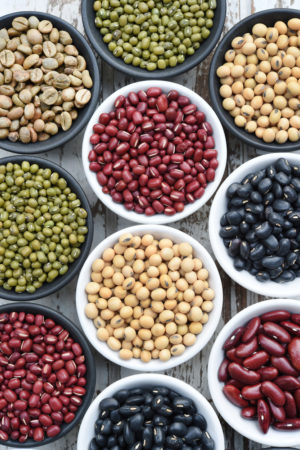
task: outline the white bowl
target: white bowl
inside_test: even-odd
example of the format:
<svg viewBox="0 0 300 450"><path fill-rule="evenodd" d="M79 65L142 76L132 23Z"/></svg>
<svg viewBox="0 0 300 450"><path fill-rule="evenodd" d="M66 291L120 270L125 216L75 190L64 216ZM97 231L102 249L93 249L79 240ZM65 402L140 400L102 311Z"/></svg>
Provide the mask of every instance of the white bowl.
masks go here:
<svg viewBox="0 0 300 450"><path fill-rule="evenodd" d="M280 284L273 281L260 282L255 277L245 270L241 271L236 270L233 263L233 259L228 253L222 239L219 234L220 228L220 219L227 210L227 201L226 192L228 188L232 183L239 182L248 174L267 167L275 162L278 158L285 158L292 163L300 165L300 155L293 153L273 153L254 158L246 162L235 170L227 177L218 190L215 196L210 210L209 223L209 233L211 245L216 258L223 269L233 280L245 288L256 293L270 297L295 297L300 295L300 281L297 277L294 281Z"/></svg>
<svg viewBox="0 0 300 450"><path fill-rule="evenodd" d="M77 450L88 450L90 442L94 436L94 424L98 417L99 413L98 407L101 400L105 398L113 396L116 392L122 389L128 389L140 387L163 386L175 391L182 395L192 399L195 403L197 410L207 419L207 431L215 441L215 450L225 450L223 431L218 418L213 408L203 395L199 393L196 389L184 382L175 378L166 375L156 374L150 374L144 373L123 378L115 382L103 390L96 398L90 406L85 415L82 421L79 432L77 442Z"/></svg>
<svg viewBox="0 0 300 450"><path fill-rule="evenodd" d="M259 316L269 311L280 309L288 310L293 313L300 313L300 304L298 300L286 299L273 299L263 301L252 305L244 309L233 317L221 330L212 348L209 359L208 368L208 382L209 388L214 404L221 415L228 424L238 432L247 438L264 445L270 445L276 447L289 447L295 445L299 445L300 439L300 430L288 431L277 430L271 427L266 435L261 431L257 420L250 420L244 419L241 415L241 408L237 407L227 399L222 391L224 384L218 380L218 370L220 365L224 358L224 354L223 345L225 341L233 332L238 327L244 325L254 317Z"/></svg>
<svg viewBox="0 0 300 450"><path fill-rule="evenodd" d="M82 145L82 158L84 170L88 181L92 189L96 195L110 210L126 219L134 222L147 224L152 223L166 224L180 220L192 214L207 202L216 190L222 179L226 164L227 154L227 148L225 136L222 125L214 111L206 101L197 94L188 88L173 82L160 80L145 80L130 84L118 90L105 99L96 110L90 120L86 128ZM193 203L186 205L183 211L172 216L167 216L163 214L156 214L153 216L147 216L144 214L139 214L133 211L129 211L121 204L114 202L109 194L103 194L102 189L97 180L96 174L90 171L89 166L88 155L93 146L90 143L90 137L93 133L93 126L97 123L100 113L109 112L113 109L114 102L119 95L127 96L129 92L133 91L146 90L151 87L157 87L161 87L165 93L172 89L178 90L179 93L190 98L191 102L197 105L198 108L205 113L206 119L212 125L215 142L215 146L218 151L218 157L219 165L216 171L215 180L207 185L204 195Z"/></svg>
<svg viewBox="0 0 300 450"><path fill-rule="evenodd" d="M87 338L97 351L108 359L117 364L133 370L144 371L160 371L172 368L185 362L201 351L211 338L218 324L221 314L223 299L222 283L216 266L213 260L205 248L198 242L188 235L176 229L170 227L159 225L137 225L119 231L109 236L96 247L89 256L82 268L78 279L76 293L76 302L77 312L80 323ZM147 363L142 362L140 359L132 359L128 361L121 359L118 352L111 350L106 343L99 340L96 335L96 329L91 319L87 318L84 310L87 303L87 296L85 292L85 286L90 281L91 267L94 260L100 257L102 253L106 248L111 247L116 243L121 235L127 232L140 235L148 233L152 234L157 238L171 238L175 243L186 242L190 243L193 247L195 256L201 258L204 266L209 271L209 285L215 290L214 306L213 310L209 313L209 320L203 327L202 331L197 337L195 344L185 350L181 356L173 356L169 361L163 362L158 359L154 359Z"/></svg>

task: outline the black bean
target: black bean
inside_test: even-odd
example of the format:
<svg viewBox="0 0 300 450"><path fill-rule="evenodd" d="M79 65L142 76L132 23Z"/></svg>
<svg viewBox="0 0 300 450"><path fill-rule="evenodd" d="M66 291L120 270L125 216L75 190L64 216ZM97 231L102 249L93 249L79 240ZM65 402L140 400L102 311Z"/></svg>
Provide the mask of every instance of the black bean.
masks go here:
<svg viewBox="0 0 300 450"><path fill-rule="evenodd" d="M104 399L100 402L99 408L100 407L101 410L107 410L111 411L116 409L119 407L119 403L118 400L112 397Z"/></svg>
<svg viewBox="0 0 300 450"><path fill-rule="evenodd" d="M103 422L100 429L101 434L108 435L111 433L112 425L112 421L110 419L106 418Z"/></svg>
<svg viewBox="0 0 300 450"><path fill-rule="evenodd" d="M174 417L174 421L179 422L181 422L188 426L189 425L191 425L193 421L193 416L189 414L182 414L178 415L175 415Z"/></svg>
<svg viewBox="0 0 300 450"><path fill-rule="evenodd" d="M169 434L181 437L184 437L187 431L187 429L186 425L182 422L174 422L169 426L168 431Z"/></svg>
<svg viewBox="0 0 300 450"><path fill-rule="evenodd" d="M286 185L290 183L291 179L291 175L287 175L287 174L283 172L279 172L275 175L275 179L278 183L282 185Z"/></svg>
<svg viewBox="0 0 300 450"><path fill-rule="evenodd" d="M266 221L260 224L255 227L255 232L256 236L260 239L265 239L272 234L273 228L269 223L270 222Z"/></svg>
<svg viewBox="0 0 300 450"><path fill-rule="evenodd" d="M300 179L298 178L292 178L290 182L290 186L294 188L297 192L300 192Z"/></svg>
<svg viewBox="0 0 300 450"><path fill-rule="evenodd" d="M296 276L294 271L290 270L286 270L277 278L278 282L283 283L290 282L294 280Z"/></svg>
<svg viewBox="0 0 300 450"><path fill-rule="evenodd" d="M123 446L115 445L109 449L112 450L120 450L124 447ZM109 447L104 447L107 448ZM103 450L105 450L104 448Z"/></svg>
<svg viewBox="0 0 300 450"><path fill-rule="evenodd" d="M165 397L161 395L156 395L153 399L152 403L152 407L157 410L157 409L161 409L160 408L165 402Z"/></svg>
<svg viewBox="0 0 300 450"><path fill-rule="evenodd" d="M292 171L292 168L289 162L286 158L279 158L275 163L275 167L277 171L282 172L283 172L289 175Z"/></svg>
<svg viewBox="0 0 300 450"><path fill-rule="evenodd" d="M223 238L234 238L238 233L238 227L236 226L225 226L227 227L222 227L220 230L220 236Z"/></svg>
<svg viewBox="0 0 300 450"><path fill-rule="evenodd" d="M96 439L97 438L93 438L91 442L90 441L89 450L99 450L100 448L101 447L97 444Z"/></svg>
<svg viewBox="0 0 300 450"><path fill-rule="evenodd" d="M241 186L241 185L237 183L232 183L234 184L231 184L227 190L226 194L229 198L234 196L237 192L238 190Z"/></svg>
<svg viewBox="0 0 300 450"><path fill-rule="evenodd" d="M221 217L220 222L221 226L225 226L229 225L227 218L227 213L226 213Z"/></svg>
<svg viewBox="0 0 300 450"><path fill-rule="evenodd" d="M110 415L110 419L111 419L113 423L115 423L119 422L122 418L120 414L119 409L116 410L112 411L111 411Z"/></svg>
<svg viewBox="0 0 300 450"><path fill-rule="evenodd" d="M262 180L265 178L266 174L266 170L264 169L255 173L251 178L251 184L256 187L261 181Z"/></svg>
<svg viewBox="0 0 300 450"><path fill-rule="evenodd" d="M113 448L116 444L117 446L117 441L115 437L113 436L109 436L107 440L107 444L106 444L108 448Z"/></svg>
<svg viewBox="0 0 300 450"><path fill-rule="evenodd" d="M101 448L106 445L107 440L107 436L104 435L99 433L100 434L96 434L95 439L96 442L100 448Z"/></svg>
<svg viewBox="0 0 300 450"><path fill-rule="evenodd" d="M272 204L274 200L274 194L272 192L268 192L263 198L263 202L265 206L268 206Z"/></svg>
<svg viewBox="0 0 300 450"><path fill-rule="evenodd" d="M282 265L284 260L283 259L282 257L278 256L267 256L262 259L262 264L265 268L270 269L275 269Z"/></svg>
<svg viewBox="0 0 300 450"><path fill-rule="evenodd" d="M130 450L142 450L143 448L143 446L142 442L139 441L139 442L134 443L130 448Z"/></svg>
<svg viewBox="0 0 300 450"><path fill-rule="evenodd" d="M257 280L260 281L264 282L269 280L270 278L270 276L268 272L264 271L260 271L256 273L256 276L255 274Z"/></svg>
<svg viewBox="0 0 300 450"><path fill-rule="evenodd" d="M294 203L297 199L297 195L296 191L293 187L289 186L284 186L283 191L283 195L284 199L290 202L290 203Z"/></svg>
<svg viewBox="0 0 300 450"><path fill-rule="evenodd" d="M162 427L156 426L155 426L153 430L153 435L154 443L158 445L163 445L165 442L165 433Z"/></svg>
<svg viewBox="0 0 300 450"><path fill-rule="evenodd" d="M202 432L200 428L195 426L190 426L192 427L189 427L187 432L185 436L185 441L188 443L194 443L194 441L201 439L203 433Z"/></svg>
<svg viewBox="0 0 300 450"><path fill-rule="evenodd" d="M169 393L169 398L172 400L175 398L180 396L178 393L172 390L170 390Z"/></svg>
<svg viewBox="0 0 300 450"><path fill-rule="evenodd" d="M242 185L246 184L251 183L251 181L253 178L255 174L254 173L250 173L248 174L242 179L241 184L244 184Z"/></svg>
<svg viewBox="0 0 300 450"><path fill-rule="evenodd" d="M269 274L271 279L275 279L279 277L282 273L283 272L283 268L281 266L275 269L269 270Z"/></svg>
<svg viewBox="0 0 300 450"><path fill-rule="evenodd" d="M112 432L117 435L121 434L124 428L125 423L124 420L120 420L119 422L115 423L112 427Z"/></svg>
<svg viewBox="0 0 300 450"><path fill-rule="evenodd" d="M95 430L95 432L96 434L101 432L100 431L100 430L103 423L103 419L97 419L97 421L96 421L94 426Z"/></svg>
<svg viewBox="0 0 300 450"><path fill-rule="evenodd" d="M230 243L228 249L228 251L229 255L233 257L238 255L240 252L240 248L241 240L239 239L233 239Z"/></svg>
<svg viewBox="0 0 300 450"><path fill-rule="evenodd" d="M234 257L234 266L236 270L241 271L245 269L246 263L245 265L245 260L240 257L236 257L235 259Z"/></svg>
<svg viewBox="0 0 300 450"><path fill-rule="evenodd" d="M129 390L125 389L121 389L123 390L118 391L114 396L121 404L129 397Z"/></svg>
<svg viewBox="0 0 300 450"><path fill-rule="evenodd" d="M173 414L173 410L170 406L166 405L160 405L162 406L158 409L156 410L158 411L160 415L167 416L167 417L172 415Z"/></svg>
<svg viewBox="0 0 300 450"><path fill-rule="evenodd" d="M288 211L287 214L288 220L294 225L299 226L300 224L300 210L298 211Z"/></svg>
<svg viewBox="0 0 300 450"><path fill-rule="evenodd" d="M249 256L252 261L257 261L262 259L265 254L265 249L263 245L259 243L257 245L250 250L250 252Z"/></svg>
<svg viewBox="0 0 300 450"><path fill-rule="evenodd" d="M242 220L242 216L236 211L231 211L226 214L227 224L230 225L238 225L240 224Z"/></svg>
<svg viewBox="0 0 300 450"><path fill-rule="evenodd" d="M298 241L294 240L296 239L291 239L290 242L291 246L291 250L296 250L298 249L299 251L299 245Z"/></svg>
<svg viewBox="0 0 300 450"><path fill-rule="evenodd" d="M230 245L232 240L230 239L225 239L223 238L224 245L225 245L228 249Z"/></svg>
<svg viewBox="0 0 300 450"><path fill-rule="evenodd" d="M272 234L271 235L267 237L267 238L263 240L263 245L272 252L276 252L279 248L279 243L277 238Z"/></svg>
<svg viewBox="0 0 300 450"><path fill-rule="evenodd" d="M249 255L250 251L249 243L245 241L242 241L240 245L240 255L243 259L247 259Z"/></svg>
<svg viewBox="0 0 300 450"><path fill-rule="evenodd" d="M272 190L275 199L279 199L281 198L283 194L283 190L281 185L277 182L273 182L272 186Z"/></svg>
<svg viewBox="0 0 300 450"><path fill-rule="evenodd" d="M99 414L99 418L104 419L108 417L109 417L110 413L110 411L108 410L100 410Z"/></svg>
<svg viewBox="0 0 300 450"><path fill-rule="evenodd" d="M281 227L284 223L284 219L281 214L280 214L276 212L273 212L269 214L268 219L270 223L278 227Z"/></svg>
<svg viewBox="0 0 300 450"><path fill-rule="evenodd" d="M126 399L125 404L132 405L142 405L144 402L144 396L142 395L133 395Z"/></svg>
<svg viewBox="0 0 300 450"><path fill-rule="evenodd" d="M175 436L167 436L166 440L166 444L172 449L181 449L183 444L183 440L179 437L174 435Z"/></svg>
<svg viewBox="0 0 300 450"><path fill-rule="evenodd" d="M259 204L263 202L263 198L261 194L260 193L256 191L252 191L250 195L250 200L254 203L255 203Z"/></svg>
<svg viewBox="0 0 300 450"><path fill-rule="evenodd" d="M126 448L126 445L123 434L119 435L118 439L118 443L121 448Z"/></svg>
<svg viewBox="0 0 300 450"><path fill-rule="evenodd" d="M156 445L154 446L153 446L151 450L164 450L164 448L162 446Z"/></svg>
<svg viewBox="0 0 300 450"><path fill-rule="evenodd" d="M245 211L249 213L251 213L257 215L262 214L264 211L264 206L261 204L257 204L250 202L248 202L245 206Z"/></svg>
<svg viewBox="0 0 300 450"><path fill-rule="evenodd" d="M249 198L250 195L253 189L250 183L240 186L240 187L237 191L237 195L241 198L245 199Z"/></svg>
<svg viewBox="0 0 300 450"><path fill-rule="evenodd" d="M133 431L138 431L142 426L144 422L144 417L142 413L137 413L129 418L128 422L130 427Z"/></svg>
<svg viewBox="0 0 300 450"><path fill-rule="evenodd" d="M247 223L245 222L247 221L242 221L239 227L240 231L242 234L246 234L250 229L250 225Z"/></svg>
<svg viewBox="0 0 300 450"><path fill-rule="evenodd" d="M153 395L160 395L165 396L167 397L170 393L169 389L162 386L156 386L158 387L154 387L151 391Z"/></svg>
<svg viewBox="0 0 300 450"><path fill-rule="evenodd" d="M245 220L247 224L251 225L255 225L253 224L257 223L257 218L254 214L248 213L245 216Z"/></svg>
<svg viewBox="0 0 300 450"><path fill-rule="evenodd" d="M283 212L288 210L291 206L291 205L288 201L280 199L276 199L273 203L273 205L274 211L279 212Z"/></svg>
<svg viewBox="0 0 300 450"><path fill-rule="evenodd" d="M119 411L121 415L125 417L129 417L141 411L141 410L140 406L136 406L124 405L120 407Z"/></svg>
<svg viewBox="0 0 300 450"><path fill-rule="evenodd" d="M167 417L158 415L155 415L153 418L153 425L161 426L162 427L166 425L168 425L169 421Z"/></svg>
<svg viewBox="0 0 300 450"><path fill-rule="evenodd" d="M142 412L146 420L147 419L151 419L153 417L154 413L152 409L152 406L150 405L146 405L142 408Z"/></svg>
<svg viewBox="0 0 300 450"><path fill-rule="evenodd" d="M283 224L283 228L284 230L288 230L292 228L293 228L293 224L288 220L286 219Z"/></svg>
<svg viewBox="0 0 300 450"><path fill-rule="evenodd" d="M149 449L152 447L154 435L154 429L151 427L153 426L148 426L144 428L142 434L142 440L143 446L145 449Z"/></svg>
<svg viewBox="0 0 300 450"><path fill-rule="evenodd" d="M135 441L135 436L133 431L131 430L128 422L126 422L124 427L123 434L124 439L126 443L127 444L132 446Z"/></svg>
<svg viewBox="0 0 300 450"><path fill-rule="evenodd" d="M144 392L142 388L133 388L135 389L131 389L129 393L130 396L141 395L143 395Z"/></svg>
<svg viewBox="0 0 300 450"><path fill-rule="evenodd" d="M272 181L268 178L262 178L259 182L257 186L259 192L263 195L264 195L270 191L272 187Z"/></svg>
<svg viewBox="0 0 300 450"><path fill-rule="evenodd" d="M244 205L248 203L248 201L247 199L243 199L238 197L232 197L228 203L228 207L231 209L236 208L240 208L244 206Z"/></svg>
<svg viewBox="0 0 300 450"><path fill-rule="evenodd" d="M190 399L183 397L178 397L173 400L173 405L176 413L177 412L189 412L187 413L193 412L195 408L192 401Z"/></svg>
<svg viewBox="0 0 300 450"><path fill-rule="evenodd" d="M300 194L297 195L297 200L295 201L293 207L294 205L294 208L300 209Z"/></svg>
<svg viewBox="0 0 300 450"><path fill-rule="evenodd" d="M193 424L200 428L203 432L204 431L207 429L207 422L205 418L202 414L198 413L194 415L193 420Z"/></svg>
<svg viewBox="0 0 300 450"><path fill-rule="evenodd" d="M208 432L206 432L202 435L201 442L201 443L203 450L214 450L215 446L214 444L214 440L213 440Z"/></svg>
<svg viewBox="0 0 300 450"><path fill-rule="evenodd" d="M285 267L290 267L296 264L298 256L298 254L294 252L292 252L288 254L285 259Z"/></svg>
<svg viewBox="0 0 300 450"><path fill-rule="evenodd" d="M253 243L258 242L258 239L256 235L255 231L251 230L245 235L245 239L250 243Z"/></svg>
<svg viewBox="0 0 300 450"><path fill-rule="evenodd" d="M284 235L289 241L289 239L293 239L296 238L297 234L297 229L295 228L290 228L290 229L285 231Z"/></svg>
<svg viewBox="0 0 300 450"><path fill-rule="evenodd" d="M275 167L274 165L270 165L266 170L266 174L268 178L273 179L276 173L277 172Z"/></svg>

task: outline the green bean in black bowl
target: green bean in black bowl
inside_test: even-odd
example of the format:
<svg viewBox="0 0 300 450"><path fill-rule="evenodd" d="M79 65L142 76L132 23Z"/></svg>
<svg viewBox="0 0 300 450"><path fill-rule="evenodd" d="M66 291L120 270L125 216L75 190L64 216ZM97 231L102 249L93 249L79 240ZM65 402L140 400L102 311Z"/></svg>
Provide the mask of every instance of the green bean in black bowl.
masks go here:
<svg viewBox="0 0 300 450"><path fill-rule="evenodd" d="M93 224L92 213L86 196L79 184L70 173L55 163L44 159L31 156L26 157L19 156L0 158L0 297L10 300L34 300L51 294L59 290L73 278L80 269L88 254L91 246L93 235Z"/></svg>
<svg viewBox="0 0 300 450"><path fill-rule="evenodd" d="M89 39L97 52L104 60L115 68L131 76L151 79L172 77L187 71L205 59L216 46L223 28L226 12L226 0L164 0L160 1L148 0L143 1L131 0L82 0L82 14L84 27Z"/></svg>

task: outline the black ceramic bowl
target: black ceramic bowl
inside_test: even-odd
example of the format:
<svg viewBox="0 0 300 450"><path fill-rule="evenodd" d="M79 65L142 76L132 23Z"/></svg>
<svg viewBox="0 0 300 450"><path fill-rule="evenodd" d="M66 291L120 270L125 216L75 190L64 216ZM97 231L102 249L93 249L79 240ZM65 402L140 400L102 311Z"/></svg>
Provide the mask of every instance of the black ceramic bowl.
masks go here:
<svg viewBox="0 0 300 450"><path fill-rule="evenodd" d="M82 0L82 4L81 8L84 27L88 37L96 51L105 61L116 69L130 76L151 79L162 79L176 76L189 70L204 60L216 46L223 29L226 13L226 0L218 0L214 18L214 23L209 37L201 45L194 55L187 57L184 63L178 65L172 68L150 71L131 65L125 64L121 58L114 57L108 48L107 44L103 42L102 36L99 30L95 25L95 13L93 7L94 0Z"/></svg>
<svg viewBox="0 0 300 450"><path fill-rule="evenodd" d="M26 144L19 142L14 143L8 140L0 140L0 148L16 153L29 154L33 154L45 152L56 148L64 144L77 135L87 123L94 111L99 100L100 86L100 76L96 58L89 44L83 36L74 27L64 20L56 16L41 12L33 11L21 11L0 17L0 29L4 27L10 27L14 18L20 16L29 17L33 15L37 17L41 20L50 20L57 29L67 31L71 35L74 44L77 48L79 52L86 60L88 69L93 80L93 86L91 90L91 101L83 108L78 110L78 116L68 131L60 130L56 135L52 136L46 141Z"/></svg>
<svg viewBox="0 0 300 450"><path fill-rule="evenodd" d="M295 151L300 148L300 141L296 142L292 142L288 141L284 144L270 143L266 143L261 139L257 138L255 134L251 134L240 128L235 125L234 120L227 111L223 108L222 103L223 100L219 93L219 89L221 85L216 73L217 68L225 62L224 56L227 50L231 49L231 42L234 37L242 35L247 32L251 32L252 27L257 23L263 23L268 26L272 26L279 20L286 22L293 17L300 17L300 10L292 9L270 9L259 12L247 17L236 24L224 37L221 41L215 52L211 63L209 77L209 88L212 105L220 120L227 129L237 137L249 145L268 152L282 152Z"/></svg>
<svg viewBox="0 0 300 450"><path fill-rule="evenodd" d="M0 159L0 165L10 163L19 163L25 160L30 162L31 164L35 163L42 167L48 168L59 173L62 177L66 179L68 185L81 201L81 205L87 212L87 223L88 231L85 242L80 246L81 253L78 259L69 265L69 269L66 274L58 277L51 283L44 283L34 294L24 293L17 293L13 290L7 290L1 287L0 288L0 298L15 301L25 301L38 299L49 295L59 290L73 279L74 277L81 268L87 257L92 243L93 235L93 221L91 208L84 192L80 185L70 173L57 164L45 159L33 156L25 156L19 155L17 156L6 157Z"/></svg>
<svg viewBox="0 0 300 450"><path fill-rule="evenodd" d="M94 357L91 351L86 338L76 325L66 317L59 312L50 308L38 304L20 302L13 304L0 305L0 313L11 312L19 312L23 311L27 313L40 314L52 319L69 331L71 337L81 345L85 359L85 363L87 367L86 377L87 379L86 390L86 394L84 395L82 404L77 411L74 419L71 423L62 425L60 434L52 438L46 437L42 442L37 442L32 439L28 439L24 444L10 439L6 441L0 441L0 444L17 448L31 448L53 443L55 441L65 435L78 423L85 413L91 402L94 393L96 377L96 372L95 368Z"/></svg>

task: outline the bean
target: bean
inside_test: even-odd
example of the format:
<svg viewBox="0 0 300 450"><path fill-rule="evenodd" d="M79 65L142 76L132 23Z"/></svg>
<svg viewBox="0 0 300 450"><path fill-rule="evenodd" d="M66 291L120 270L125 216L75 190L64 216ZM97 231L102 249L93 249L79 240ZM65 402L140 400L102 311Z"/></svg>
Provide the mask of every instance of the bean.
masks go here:
<svg viewBox="0 0 300 450"><path fill-rule="evenodd" d="M240 365L234 362L233 362L228 365L228 370L232 378L245 384L250 384L250 385L258 383L260 380L260 376L258 373L244 368Z"/></svg>
<svg viewBox="0 0 300 450"><path fill-rule="evenodd" d="M239 389L232 385L227 385L223 386L223 391L225 395L231 402L237 406L244 408L244 407L248 407L249 405L248 401L243 398Z"/></svg>
<svg viewBox="0 0 300 450"><path fill-rule="evenodd" d="M285 352L285 348L280 344L273 339L270 338L261 334L258 337L258 341L261 347L268 353L275 356L282 356Z"/></svg>
<svg viewBox="0 0 300 450"><path fill-rule="evenodd" d="M289 343L291 340L289 333L285 331L285 329L281 326L275 323L269 321L264 323L263 327L266 334L271 337L278 340L282 343Z"/></svg>
<svg viewBox="0 0 300 450"><path fill-rule="evenodd" d="M299 356L300 348L300 338L296 338L298 337L295 338L294 337L288 345L288 353L291 360L292 365L294 366L296 370L300 370L300 358L299 360L300 354Z"/></svg>
<svg viewBox="0 0 300 450"><path fill-rule="evenodd" d="M236 356L240 358L246 358L250 356L256 351L258 346L257 338L256 335L253 339L245 344L240 344L236 349Z"/></svg>
<svg viewBox="0 0 300 450"><path fill-rule="evenodd" d="M245 398L247 400L257 400L263 397L263 393L261 391L261 383L258 383L258 384L250 386L246 386L242 388L241 393L244 399Z"/></svg>
<svg viewBox="0 0 300 450"><path fill-rule="evenodd" d="M257 352L251 356L246 358L243 362L244 366L248 369L256 370L263 366L269 359L269 356L267 352L263 351L259 351Z"/></svg>

